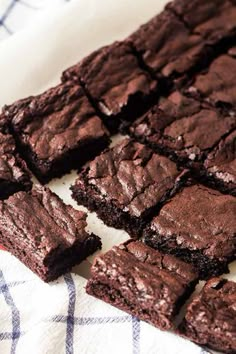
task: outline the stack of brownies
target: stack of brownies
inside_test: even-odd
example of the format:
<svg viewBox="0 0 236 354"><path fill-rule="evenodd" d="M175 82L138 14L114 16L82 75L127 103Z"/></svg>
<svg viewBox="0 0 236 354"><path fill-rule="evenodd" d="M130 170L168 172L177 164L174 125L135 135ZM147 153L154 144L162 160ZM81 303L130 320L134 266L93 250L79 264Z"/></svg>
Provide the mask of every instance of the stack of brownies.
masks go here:
<svg viewBox="0 0 236 354"><path fill-rule="evenodd" d="M73 209L43 185L75 168L79 170L78 177L71 189L74 200L97 214L109 226L126 230L130 236L130 240L97 257L92 267L92 276L87 285L86 292L164 330L171 329L197 343L228 353L236 353L236 283L219 278L221 274L228 272L228 264L236 259L236 0L175 0L167 5L163 12L141 27L127 39L99 49L63 73L60 84L38 96L24 99L3 108L0 121L0 243L46 281L54 280L101 247L101 240L97 236L86 231L86 213ZM181 323L176 325L176 316L200 279L207 281L201 292L190 300ZM119 132L128 135L119 143L109 149L111 135ZM31 172L37 177L41 185L32 187Z"/></svg>

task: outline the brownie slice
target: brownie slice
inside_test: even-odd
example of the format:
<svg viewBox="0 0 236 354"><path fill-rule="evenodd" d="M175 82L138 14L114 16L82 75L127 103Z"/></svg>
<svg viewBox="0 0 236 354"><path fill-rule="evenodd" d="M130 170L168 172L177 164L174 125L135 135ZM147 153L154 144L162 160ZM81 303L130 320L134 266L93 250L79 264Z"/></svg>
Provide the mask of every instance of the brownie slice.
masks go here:
<svg viewBox="0 0 236 354"><path fill-rule="evenodd" d="M211 1L201 0L175 0L167 5L168 9L173 11L190 30L206 39L208 43L215 44L220 40L226 38L224 39L234 36L236 33L236 7L234 3L229 0L215 0Z"/></svg>
<svg viewBox="0 0 236 354"><path fill-rule="evenodd" d="M206 157L208 152L212 150L217 143L227 134L231 132L233 128L236 128L236 121L235 117L225 114L206 104L202 104L195 100L184 96L180 92L176 91L166 98L162 98L157 106L152 108L149 112L132 124L128 131L134 138L146 144L153 149L162 153L168 156L175 161L179 162L191 167L199 168L199 163L202 163Z"/></svg>
<svg viewBox="0 0 236 354"><path fill-rule="evenodd" d="M134 33L129 38L142 57L147 66L153 70L155 74L162 73L163 77L171 78L175 78L186 74L195 70L199 67L205 66L205 62L208 62L211 49L205 42L202 37L196 34L192 34L182 21L170 11L163 11L162 13L154 17L153 19L142 26Z"/></svg>
<svg viewBox="0 0 236 354"><path fill-rule="evenodd" d="M185 188L171 199L168 203L164 205L159 214L151 222L144 232L145 236L145 241L148 245L165 252L173 254L179 257L183 260L194 265L199 271L201 279L205 279L217 275L228 272L228 263L236 259L236 198L230 195L225 195L215 190L199 185L194 185Z"/></svg>
<svg viewBox="0 0 236 354"><path fill-rule="evenodd" d="M223 139L220 142L211 153L209 153L207 158L204 164L207 174L209 180L214 187L221 190L223 192L229 193L236 196L236 131L233 132Z"/></svg>
<svg viewBox="0 0 236 354"><path fill-rule="evenodd" d="M121 143L106 151L96 158L80 173L76 182L72 188L73 197L78 203L88 207L90 211L95 211L105 224L117 228L122 228L129 232L133 237L140 235L143 228L147 221L151 216L160 206L169 197L183 184L184 177L186 173L179 170L175 164L167 158L159 155L143 145L126 138Z"/></svg>
<svg viewBox="0 0 236 354"><path fill-rule="evenodd" d="M72 266L80 262L101 247L101 243L100 238L92 234L88 234L85 230L87 225L86 220L87 215L83 212L75 210L71 206L67 205L46 187L37 186L30 193L24 192L18 192L5 201L0 201L0 243L43 280L47 282L55 279L70 270Z"/></svg>
<svg viewBox="0 0 236 354"><path fill-rule="evenodd" d="M208 69L196 76L194 81L191 86L187 89L187 93L191 94L193 96L207 101L216 106L224 107L231 115L236 116L236 48L231 48L227 54L221 55L212 62Z"/></svg>
<svg viewBox="0 0 236 354"><path fill-rule="evenodd" d="M29 173L23 160L19 156L16 150L14 138L10 134L6 134L2 133L0 128L0 200L7 198L12 194L18 191L23 190L30 190L32 186Z"/></svg>
<svg viewBox="0 0 236 354"><path fill-rule="evenodd" d="M145 245L139 241L130 241L117 247L113 247L110 251L96 258L92 267L92 277L88 282L86 288L87 293L121 309L142 320L146 321L155 326L163 330L170 329L173 325L174 316L176 315L184 301L190 294L193 290L198 278L198 275L194 268L172 256L162 254Z"/></svg>
<svg viewBox="0 0 236 354"><path fill-rule="evenodd" d="M153 97L157 90L158 84L156 80L153 80L149 73L141 67L132 47L127 43L115 42L114 44L102 48L94 52L83 60L63 73L63 80L73 80L81 82L92 101L97 108L101 113L107 126L112 132L116 131L121 121L132 120L142 114L152 101Z"/></svg>
<svg viewBox="0 0 236 354"><path fill-rule="evenodd" d="M199 295L195 296L187 308L187 312L185 318L180 326L179 331L184 336L197 343L218 351L230 354L236 354L236 306L236 283L234 282L218 278L213 278L206 283Z"/></svg>
<svg viewBox="0 0 236 354"><path fill-rule="evenodd" d="M109 135L101 120L96 114L80 86L70 82L56 86L49 90L38 96L26 98L4 108L4 114L10 122L22 154L33 172L42 183L46 183L54 177L58 177L69 171L73 168L78 168L97 154L109 144Z"/></svg>

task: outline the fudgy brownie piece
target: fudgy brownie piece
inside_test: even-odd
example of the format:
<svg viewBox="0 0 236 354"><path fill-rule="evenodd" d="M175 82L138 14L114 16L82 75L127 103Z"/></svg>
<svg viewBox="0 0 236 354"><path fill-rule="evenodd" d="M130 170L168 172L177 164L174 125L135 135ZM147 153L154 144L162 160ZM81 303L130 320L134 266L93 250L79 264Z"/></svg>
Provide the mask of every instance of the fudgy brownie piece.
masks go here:
<svg viewBox="0 0 236 354"><path fill-rule="evenodd" d="M223 192L226 192L236 196L236 130L226 137L220 141L220 142L211 153L209 153L204 165L206 169L207 175L209 179L213 186L219 189Z"/></svg>
<svg viewBox="0 0 236 354"><path fill-rule="evenodd" d="M19 156L16 151L15 143L13 137L8 134L3 134L0 128L0 200L8 197L12 194L18 191L23 190L29 190L32 185L29 173L23 160Z"/></svg>
<svg viewBox="0 0 236 354"><path fill-rule="evenodd" d="M214 105L226 108L232 115L236 116L236 49L232 48L228 53L221 55L212 62L208 69L204 72L197 75L194 81L191 86L186 91L197 98L203 99L208 101Z"/></svg>
<svg viewBox="0 0 236 354"><path fill-rule="evenodd" d="M180 162L192 167L199 167L198 165L203 162L206 157L208 152L227 134L236 128L236 121L235 117L228 115L228 116L208 105L184 96L178 91L172 93L169 97L161 99L158 105L152 109L140 119L133 123L129 129L130 134L135 138L144 143L156 151L169 156L176 161Z"/></svg>
<svg viewBox="0 0 236 354"><path fill-rule="evenodd" d="M66 204L47 188L38 186L29 193L25 192L18 192L5 201L0 201L0 243L42 279L47 282L55 279L64 273L70 270L73 265L79 263L92 253L101 247L101 243L100 238L92 234L88 234L85 230L86 226L86 213L78 211Z"/></svg>
<svg viewBox="0 0 236 354"><path fill-rule="evenodd" d="M133 315L142 320L146 321L163 330L171 329L174 318L184 301L190 294L193 290L198 278L198 275L194 268L172 256L162 254L152 249L139 241L130 241L117 247L113 247L110 251L96 258L92 267L92 277L88 282L86 288L87 293L107 302Z"/></svg>
<svg viewBox="0 0 236 354"><path fill-rule="evenodd" d="M144 61L148 67L152 69L156 74L161 72L164 77L173 78L180 76L198 67L204 65L204 61L208 61L208 55L211 48L207 46L201 36L192 33L174 14L169 11L164 11L142 26L134 33L129 38L139 53L141 53Z"/></svg>
<svg viewBox="0 0 236 354"><path fill-rule="evenodd" d="M63 80L71 80L80 81L93 102L102 114L105 123L113 133L122 121L131 120L142 114L152 101L158 85L157 81L152 79L148 72L142 69L132 47L127 43L114 42L116 43L102 48L94 52L76 65L70 68L63 73Z"/></svg>
<svg viewBox="0 0 236 354"><path fill-rule="evenodd" d="M236 34L236 24L235 20L236 16L236 7L234 3L229 0L215 0L211 1L201 0L175 0L167 5L168 9L173 11L189 29L193 32L200 35L204 38L210 43L215 44L220 40L224 38L228 38Z"/></svg>
<svg viewBox="0 0 236 354"><path fill-rule="evenodd" d="M236 198L230 195L225 195L215 190L199 185L195 185L185 188L164 205L158 216L155 216L145 231L145 241L148 245L165 252L173 254L194 265L199 271L201 279L207 278L224 273L228 271L228 263L236 259Z"/></svg>
<svg viewBox="0 0 236 354"><path fill-rule="evenodd" d="M72 187L73 197L78 203L86 206L91 211L95 211L102 220L108 225L117 228L122 228L129 232L133 237L139 236L148 219L155 210L183 184L182 177L186 176L185 172L181 172L174 163L167 158L159 155L143 145L126 138L119 144L103 153L92 161L79 175L74 186Z"/></svg>
<svg viewBox="0 0 236 354"><path fill-rule="evenodd" d="M188 306L185 318L179 328L179 332L186 337L197 343L218 351L230 354L236 354L236 306L236 283L234 282L218 278L214 278L208 281L198 296L195 296Z"/></svg>
<svg viewBox="0 0 236 354"><path fill-rule="evenodd" d="M49 90L38 96L26 98L17 102L10 106L5 107L3 112L11 125L23 156L34 173L41 182L45 183L54 177L58 177L74 168L78 168L97 154L108 145L109 141L108 132L90 104L81 87L73 83L68 82L57 86Z"/></svg>

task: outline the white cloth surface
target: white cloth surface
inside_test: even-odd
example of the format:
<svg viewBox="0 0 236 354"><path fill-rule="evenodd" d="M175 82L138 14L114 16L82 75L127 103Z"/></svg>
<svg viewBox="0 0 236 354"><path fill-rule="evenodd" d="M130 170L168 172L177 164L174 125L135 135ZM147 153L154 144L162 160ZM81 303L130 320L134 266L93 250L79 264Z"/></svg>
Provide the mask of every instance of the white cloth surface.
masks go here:
<svg viewBox="0 0 236 354"><path fill-rule="evenodd" d="M43 283L40 279L7 252L0 251L0 354L16 353L21 354L58 354L62 353L71 354L75 353L84 354L114 354L118 353L131 354L198 354L206 352L197 346L168 332L164 332L137 320L118 310L87 295L84 290L85 278L89 272L89 263L85 262L57 281L48 285ZM33 94L37 94L59 82L60 75L63 70L94 50L117 39L122 39L161 10L167 1L145 0L72 0L66 5L54 7L53 12L47 8L21 31L0 42L0 107L13 101ZM128 236L125 232L107 228L94 214L88 213L88 229L99 235L102 239L104 251L126 240ZM77 174L73 173L53 181L48 186L66 202L78 207L71 199L69 187L75 180ZM232 268L231 278L235 278L236 270ZM5 1L0 2L0 12ZM94 256L88 258L91 263Z"/></svg>
<svg viewBox="0 0 236 354"><path fill-rule="evenodd" d="M205 353L199 347L170 333L160 331L155 328L128 315L109 305L86 294L84 288L87 280L75 274L67 274L51 284L45 284L17 260L6 252L1 252L0 282L0 353L5 354L9 353L30 354L59 354L64 353L85 354L118 354L122 353L173 354L196 354Z"/></svg>

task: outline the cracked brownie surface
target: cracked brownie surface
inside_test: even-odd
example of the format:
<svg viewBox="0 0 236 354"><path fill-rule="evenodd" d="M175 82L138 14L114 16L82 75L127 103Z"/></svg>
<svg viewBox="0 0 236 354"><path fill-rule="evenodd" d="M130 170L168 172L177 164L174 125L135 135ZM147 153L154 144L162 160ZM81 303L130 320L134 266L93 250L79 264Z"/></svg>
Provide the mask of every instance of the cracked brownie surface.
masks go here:
<svg viewBox="0 0 236 354"><path fill-rule="evenodd" d="M40 181L45 182L54 177L59 176L73 168L79 167L109 144L109 135L101 120L96 114L89 102L80 86L70 83L65 83L48 90L41 95L24 99L4 108L3 113L8 119L16 137L22 154L26 158L27 162Z"/></svg>
<svg viewBox="0 0 236 354"><path fill-rule="evenodd" d="M8 134L4 134L0 132L0 199L4 199L16 192L22 190L28 190L31 188L32 184L30 180L30 176L25 164L23 160L19 156L16 150L15 142L12 136Z"/></svg>
<svg viewBox="0 0 236 354"><path fill-rule="evenodd" d="M215 190L199 185L194 185L185 188L174 196L171 200L162 207L158 216L154 217L145 232L145 241L149 245L158 249L178 256L187 262L193 263L199 270L201 278L207 278L227 272L227 264L236 258L236 198L232 196L222 194Z"/></svg>
<svg viewBox="0 0 236 354"><path fill-rule="evenodd" d="M171 328L173 324L173 318L178 311L184 300L193 290L198 278L197 272L190 266L172 256L162 254L156 251L139 241L130 241L117 247L113 247L110 251L96 258L92 267L92 277L88 282L86 288L88 293L105 301L123 310L164 330Z"/></svg>
<svg viewBox="0 0 236 354"><path fill-rule="evenodd" d="M236 338L235 334L236 328L236 283L234 282L218 278L214 278L206 283L200 294L195 296L188 306L185 318L179 328L179 332L186 337L197 343L225 353L232 354L236 353Z"/></svg>
<svg viewBox="0 0 236 354"><path fill-rule="evenodd" d="M91 210L96 211L105 223L118 228L122 227L135 233L139 232L146 218L152 213L152 209L157 207L178 189L183 182L185 173L179 170L175 164L166 157L158 155L144 145L126 138L121 143L106 151L98 157L93 160L79 175L74 186L72 188L74 199L86 206ZM108 209L112 215L109 215Z"/></svg>
<svg viewBox="0 0 236 354"><path fill-rule="evenodd" d="M141 67L132 47L128 43L122 42L115 42L114 44L102 48L94 52L79 63L65 71L63 74L63 80L72 80L81 82L91 99L103 115L104 121L111 130L115 131L122 120L131 120L142 114L158 87L158 82L152 78L148 71L145 70Z"/></svg>
<svg viewBox="0 0 236 354"><path fill-rule="evenodd" d="M30 192L19 192L15 194L8 199L0 202L0 243L10 252L14 255L45 281L50 281L55 279L62 274L68 271L74 265L80 262L101 247L100 239L96 236L85 231L87 225L86 220L87 215L83 212L75 210L71 206L67 205L57 196L45 187L37 186Z"/></svg>

